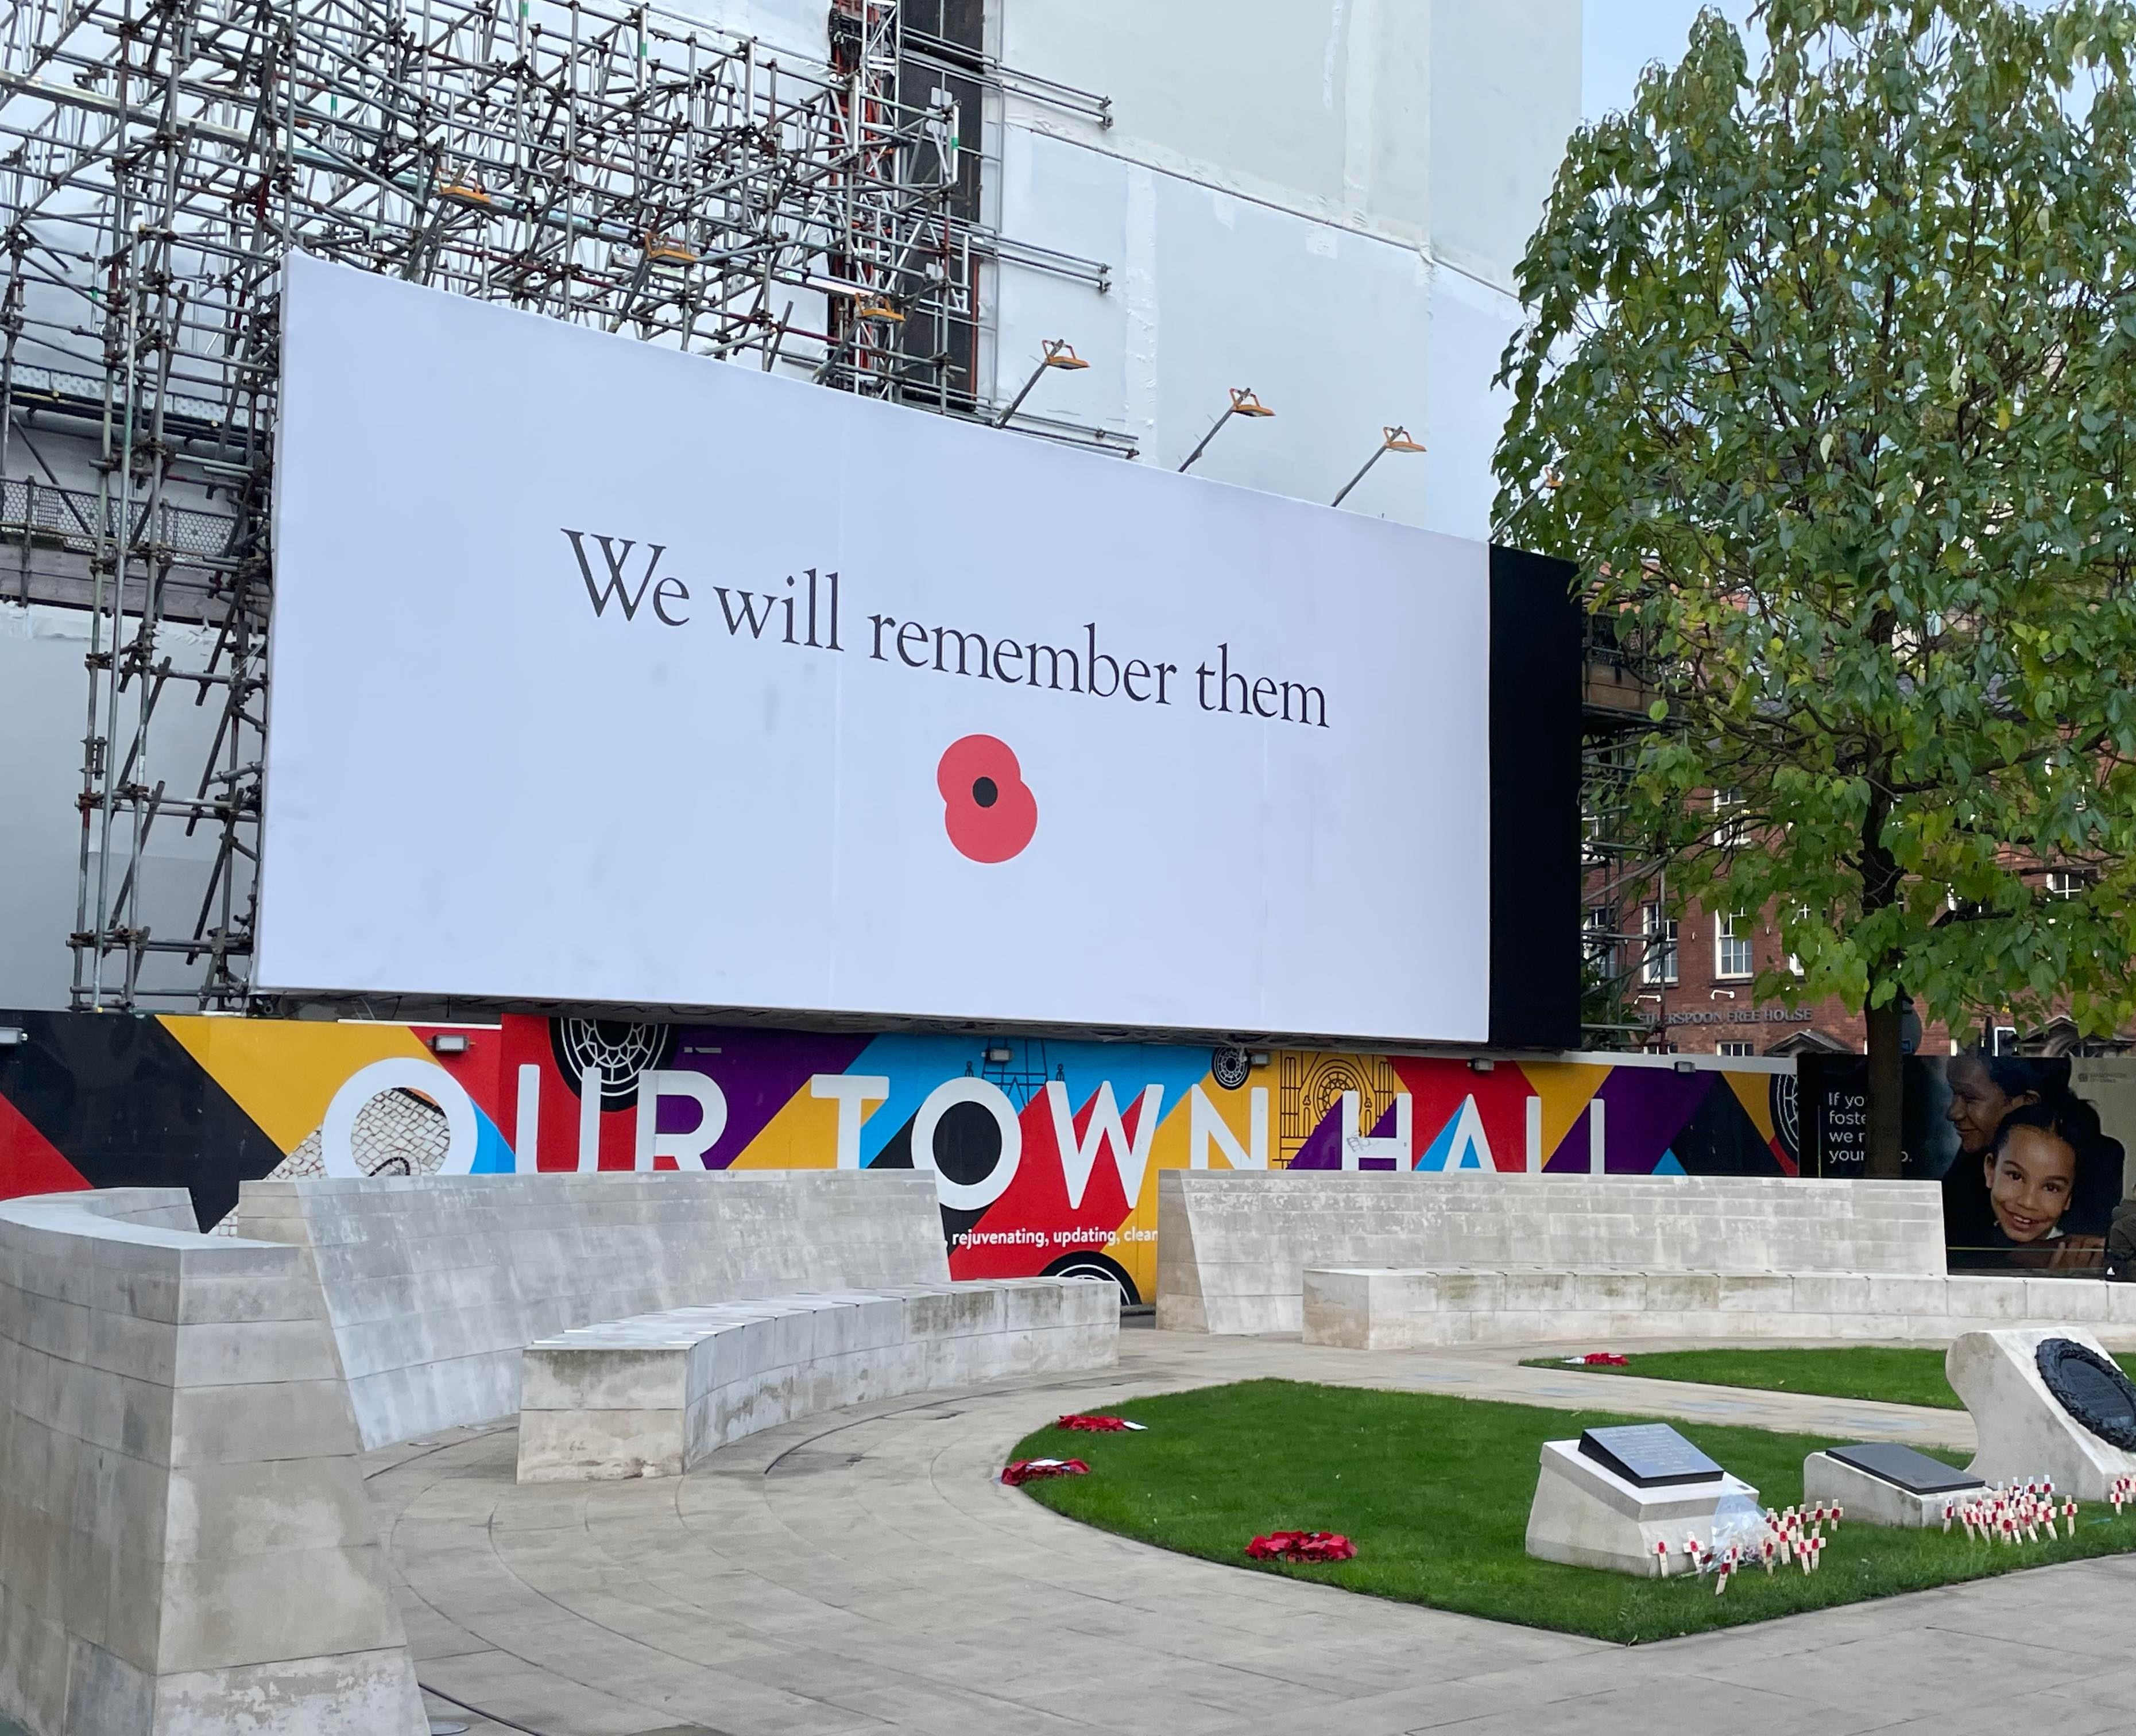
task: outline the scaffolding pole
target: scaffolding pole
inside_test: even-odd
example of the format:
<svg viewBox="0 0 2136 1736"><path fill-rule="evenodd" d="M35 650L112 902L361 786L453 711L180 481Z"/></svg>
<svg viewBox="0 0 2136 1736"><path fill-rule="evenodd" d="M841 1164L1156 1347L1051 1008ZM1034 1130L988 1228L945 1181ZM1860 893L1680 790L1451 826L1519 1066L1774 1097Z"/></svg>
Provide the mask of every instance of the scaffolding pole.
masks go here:
<svg viewBox="0 0 2136 1736"><path fill-rule="evenodd" d="M15 0L0 43L0 546L20 545L15 588L27 602L34 575L90 610L72 997L77 1007L261 1010L251 982L273 570L270 519L281 261L292 249L464 295L947 413L986 420L994 410L979 373L981 264L1003 260L1107 289L1105 264L1007 240L982 222L963 162L980 124L940 83L941 44L923 38L907 53L896 0L833 0L826 59L813 61L646 7L517 0ZM214 841L204 891L185 931L151 932L143 886L162 870L152 841L172 827ZM165 764L152 724L181 695L220 714L206 764ZM1107 119L1104 99L1015 75L975 55L977 87ZM167 643L178 622L211 637L206 661L173 659ZM1047 431L1116 452L1128 443L1100 429Z"/></svg>
<svg viewBox="0 0 2136 1736"><path fill-rule="evenodd" d="M1612 618L1590 613L1586 621L1583 676L1581 808L1582 823L1582 1047L1593 1050L1638 1049L1666 1039L1666 1026L1643 1006L1677 977L1674 943L1668 938L1665 862L1646 848L1628 822L1631 789L1643 739L1653 727L1647 708L1663 691L1656 662L1638 646L1634 631Z"/></svg>

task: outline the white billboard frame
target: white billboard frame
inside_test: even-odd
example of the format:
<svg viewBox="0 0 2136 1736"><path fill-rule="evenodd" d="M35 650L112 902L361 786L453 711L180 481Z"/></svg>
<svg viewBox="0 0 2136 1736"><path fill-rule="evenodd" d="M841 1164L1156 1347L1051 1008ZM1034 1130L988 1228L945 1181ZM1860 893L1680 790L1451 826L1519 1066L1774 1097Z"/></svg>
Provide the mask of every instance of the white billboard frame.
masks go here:
<svg viewBox="0 0 2136 1736"><path fill-rule="evenodd" d="M1490 554L1483 545L1072 449L294 256L287 268L275 509L276 571L256 980L279 991L1146 1030L1313 1032L1359 1041L1476 1043L1488 1036L1491 951Z"/></svg>

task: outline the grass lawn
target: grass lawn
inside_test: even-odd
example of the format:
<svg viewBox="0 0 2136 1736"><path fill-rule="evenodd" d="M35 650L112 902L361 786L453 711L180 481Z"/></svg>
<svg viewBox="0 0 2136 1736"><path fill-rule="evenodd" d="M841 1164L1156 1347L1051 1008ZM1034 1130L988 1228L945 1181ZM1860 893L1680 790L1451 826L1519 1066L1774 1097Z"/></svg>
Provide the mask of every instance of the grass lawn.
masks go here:
<svg viewBox="0 0 2136 1736"><path fill-rule="evenodd" d="M1524 1365L1568 1372L1643 1377L1956 1409L1964 1408L1944 1377L1944 1352L1939 1349L1845 1346L1750 1350L1718 1348L1630 1355L1624 1367L1576 1368L1554 1358L1531 1359ZM2116 1359L2135 1378L2136 1355Z"/></svg>
<svg viewBox="0 0 2136 1736"><path fill-rule="evenodd" d="M1522 1547L1541 1443L1602 1424L1644 1420L1600 1411L1575 1413L1457 1398L1262 1380L1134 1400L1116 1413L1148 1424L1148 1433L1085 1435L1046 1427L1022 1441L1012 1457L1083 1457L1091 1474L1027 1484L1026 1493L1064 1515L1134 1539L1245 1569L1280 1573L1371 1594L1626 1643L1651 1641L2037 1565L2136 1549L2136 1513L2117 1521L2104 1505L2084 1509L2075 1538L2015 1548L1969 1544L1960 1530L1903 1532L1846 1524L1829 1544L1818 1573L1745 1571L1716 1598L1711 1581L1677 1575L1663 1582L1532 1560ZM1799 1502L1804 1456L1833 1442L1807 1436L1684 1423L1682 1431L1776 1508ZM1242 1551L1251 1536L1279 1530L1334 1530L1351 1536L1359 1554L1350 1562L1313 1565L1250 1563Z"/></svg>

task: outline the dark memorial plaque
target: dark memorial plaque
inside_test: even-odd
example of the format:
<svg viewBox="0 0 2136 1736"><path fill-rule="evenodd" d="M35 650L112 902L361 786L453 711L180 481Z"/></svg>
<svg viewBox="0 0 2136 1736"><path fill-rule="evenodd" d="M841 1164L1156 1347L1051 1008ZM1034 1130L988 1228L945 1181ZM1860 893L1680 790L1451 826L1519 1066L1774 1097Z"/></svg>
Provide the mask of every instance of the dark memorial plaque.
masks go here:
<svg viewBox="0 0 2136 1736"><path fill-rule="evenodd" d="M2075 1341L2057 1337L2041 1341L2036 1351L2036 1367L2049 1392L2071 1418L2098 1438L2124 1451L2136 1451L2136 1387L2116 1365Z"/></svg>
<svg viewBox="0 0 2136 1736"><path fill-rule="evenodd" d="M1925 1496L1984 1487L1983 1480L1908 1447L1893 1443L1870 1443L1828 1448L1829 1457L1910 1493Z"/></svg>
<svg viewBox="0 0 2136 1736"><path fill-rule="evenodd" d="M1711 1481L1723 1477L1722 1468L1672 1427L1663 1424L1608 1427L1585 1430L1580 1439L1578 1451L1636 1486L1646 1488Z"/></svg>

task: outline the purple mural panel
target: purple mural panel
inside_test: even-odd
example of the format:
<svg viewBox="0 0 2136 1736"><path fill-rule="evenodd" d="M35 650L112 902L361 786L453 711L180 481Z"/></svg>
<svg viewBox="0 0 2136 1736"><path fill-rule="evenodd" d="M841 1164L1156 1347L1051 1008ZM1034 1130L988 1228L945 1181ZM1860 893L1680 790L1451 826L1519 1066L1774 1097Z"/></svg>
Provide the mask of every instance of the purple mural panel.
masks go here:
<svg viewBox="0 0 2136 1736"><path fill-rule="evenodd" d="M720 1087L728 1106L726 1127L706 1157L706 1167L723 1167L747 1147L789 1101L808 1091L810 1078L818 1074L841 1074L866 1050L870 1036L728 1027L682 1026L668 1064L670 1071L693 1070L711 1076ZM663 1098L658 1107L659 1131L684 1134L698 1126L699 1108L687 1098Z"/></svg>

